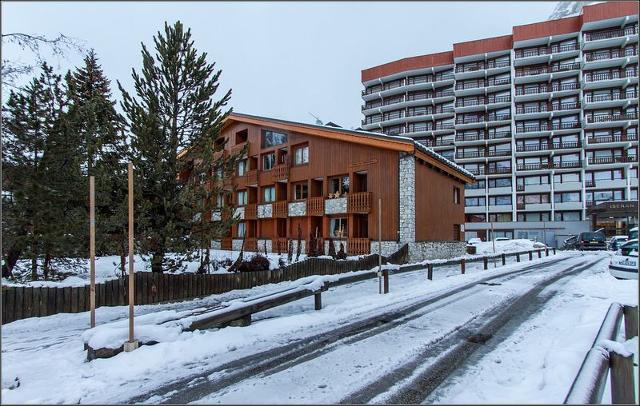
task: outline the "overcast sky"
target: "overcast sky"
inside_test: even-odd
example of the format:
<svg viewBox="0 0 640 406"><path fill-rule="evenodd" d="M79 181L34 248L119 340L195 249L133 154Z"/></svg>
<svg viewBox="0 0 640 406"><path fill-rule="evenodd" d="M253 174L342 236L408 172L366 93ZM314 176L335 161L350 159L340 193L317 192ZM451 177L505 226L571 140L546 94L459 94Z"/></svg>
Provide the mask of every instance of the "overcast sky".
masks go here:
<svg viewBox="0 0 640 406"><path fill-rule="evenodd" d="M347 128L359 127L361 118L360 73L362 69L406 57L450 50L452 43L509 34L512 26L546 20L556 6L554 2L228 2L10 2L2 1L2 33L21 32L54 36L60 33L83 40L87 48L95 48L106 73L113 83L113 96L120 97L114 82L119 79L128 90L132 91L131 68L139 70L141 41L151 47L153 35L168 21L180 20L191 29L197 49L208 52L210 61L215 61L223 71L221 78L222 87L233 89L231 104L235 111L305 122L315 122L308 112L318 115L324 122L333 121ZM52 58L53 66L64 71L82 61L80 55L71 54L66 60ZM28 62L25 55L8 46L3 48L2 59L18 59Z"/></svg>

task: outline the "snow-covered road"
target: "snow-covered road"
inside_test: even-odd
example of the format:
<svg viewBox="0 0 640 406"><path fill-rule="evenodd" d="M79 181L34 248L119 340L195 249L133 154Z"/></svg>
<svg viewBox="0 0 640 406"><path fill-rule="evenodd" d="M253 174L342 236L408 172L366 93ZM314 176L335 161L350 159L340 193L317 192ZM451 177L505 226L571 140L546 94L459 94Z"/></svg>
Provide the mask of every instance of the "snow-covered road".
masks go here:
<svg viewBox="0 0 640 406"><path fill-rule="evenodd" d="M323 295L323 310L313 311L313 300L302 300L255 315L252 326L183 333L174 339L111 358L86 362L80 335L87 327L88 314L65 314L16 321L2 327L2 397L4 403L91 403L144 401L148 402L247 403L332 403L351 398L383 401L397 389L390 386L381 389L375 383L406 365L432 343L501 308L503 304L527 291L534 285L568 268L599 258L595 255L564 254L482 272L482 264L467 265L467 275L459 275L458 267L436 270L434 281L428 282L423 271L391 276L391 294L377 295L377 281L371 280L335 288ZM590 307L605 311L610 301L637 295L637 288L623 281L617 281L604 272L608 261L602 261L570 280L590 280L594 289L606 287L604 298L590 301ZM196 308L236 298L270 293L288 285L264 285L248 291L236 291L203 299L175 304L138 306L135 314L171 309L182 310ZM550 265L538 271L526 271L494 281L501 285L483 284L470 285L483 279L545 263ZM126 307L98 309L98 324L126 317ZM599 326L581 332L587 339L577 341L584 349L571 342L573 351L584 355ZM378 393L362 391L367 388L377 388ZM399 375L410 377L412 370Z"/></svg>

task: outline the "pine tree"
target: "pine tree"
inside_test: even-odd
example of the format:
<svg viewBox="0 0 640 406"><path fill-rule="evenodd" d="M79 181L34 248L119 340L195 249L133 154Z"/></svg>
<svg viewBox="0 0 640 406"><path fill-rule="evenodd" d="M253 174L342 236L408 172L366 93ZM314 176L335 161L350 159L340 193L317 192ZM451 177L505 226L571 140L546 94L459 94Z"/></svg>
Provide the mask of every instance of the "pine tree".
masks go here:
<svg viewBox="0 0 640 406"><path fill-rule="evenodd" d="M82 167L86 176L82 190L88 191L88 176L94 176L96 187L96 246L98 254L106 254L117 253L120 258L120 271L124 275L127 252L127 183L126 159L128 147L123 129L123 119L115 110L115 103L112 99L110 83L103 72L95 52L91 50L84 58L84 64L73 72L66 75L67 92L69 100L69 108L67 116L69 124L67 138L76 139L82 156ZM88 217L88 204L87 193L79 193L78 205L85 208ZM88 225L85 221L84 231L88 233Z"/></svg>
<svg viewBox="0 0 640 406"><path fill-rule="evenodd" d="M203 186L218 167L229 173L235 166L234 160L220 157L218 153L224 144L217 141L224 121L230 111L221 111L229 103L231 90L215 101L221 70L215 71L215 63L208 63L206 53L199 53L194 46L189 29L185 30L180 21L170 26L166 23L163 31L154 36L155 56L142 44L142 68L140 73L133 69L135 96L131 96L118 82L123 98L122 104L131 138L131 158L136 169L136 182L140 184L142 199L136 210L139 227L140 249L151 256L151 264L153 272L160 272L164 269L173 270L181 267L182 261L207 239L220 238L227 233L221 231L230 221L218 222L205 221L207 197L216 193L215 188ZM174 260L165 255L170 252L183 255Z"/></svg>

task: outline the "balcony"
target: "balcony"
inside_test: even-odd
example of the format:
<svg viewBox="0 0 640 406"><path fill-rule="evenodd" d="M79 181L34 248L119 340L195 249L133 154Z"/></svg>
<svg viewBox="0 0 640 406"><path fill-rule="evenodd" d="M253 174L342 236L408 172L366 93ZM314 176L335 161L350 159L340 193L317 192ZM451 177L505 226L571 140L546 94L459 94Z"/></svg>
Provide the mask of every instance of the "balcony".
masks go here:
<svg viewBox="0 0 640 406"><path fill-rule="evenodd" d="M585 61L590 62L609 60L619 58L635 56L637 55L636 49L630 48L630 51L617 48L615 49L602 50L591 52L585 53Z"/></svg>
<svg viewBox="0 0 640 406"><path fill-rule="evenodd" d="M288 239L285 237L280 237L272 239L272 252L280 253L284 253L288 252Z"/></svg>
<svg viewBox="0 0 640 406"><path fill-rule="evenodd" d="M588 124L598 123L618 121L624 121L637 120L639 116L635 113L628 113L626 114L599 115L588 115L586 118Z"/></svg>
<svg viewBox="0 0 640 406"><path fill-rule="evenodd" d="M325 209L324 206L324 197L311 197L307 199L307 215L312 216L324 216Z"/></svg>
<svg viewBox="0 0 640 406"><path fill-rule="evenodd" d="M493 61L483 62L478 62L462 64L457 64L455 72L460 73L471 72L490 69L506 67L510 67L510 63L509 59L504 61L497 62Z"/></svg>
<svg viewBox="0 0 640 406"><path fill-rule="evenodd" d="M221 243L221 249L224 250L232 250L232 238L230 237L225 237L227 238L222 238Z"/></svg>
<svg viewBox="0 0 640 406"><path fill-rule="evenodd" d="M610 80L630 78L637 78L639 73L635 70L628 70L630 71L622 70L615 70L610 72L593 73L589 72L584 73L584 78L585 82L589 83Z"/></svg>
<svg viewBox="0 0 640 406"><path fill-rule="evenodd" d="M615 92L615 93L595 95L591 93L586 94L584 98L586 103L602 103L623 100L630 100L637 99L637 94L633 93L621 92Z"/></svg>
<svg viewBox="0 0 640 406"><path fill-rule="evenodd" d="M350 255L365 255L370 253L370 240L367 238L349 238L347 242L347 253Z"/></svg>
<svg viewBox="0 0 640 406"><path fill-rule="evenodd" d="M485 150L481 150L477 151L473 151L467 152L460 151L456 152L456 156L455 154L456 159L467 159L480 158L485 157Z"/></svg>
<svg viewBox="0 0 640 406"><path fill-rule="evenodd" d="M595 32L588 32L583 34L583 38L585 42L597 41L600 40L616 38L634 35L638 33L636 26L631 26L621 29L612 29L603 31Z"/></svg>
<svg viewBox="0 0 640 406"><path fill-rule="evenodd" d="M518 164L517 166L517 170L520 171L528 171L545 170L552 169L554 164L550 163L546 163L540 162L540 163Z"/></svg>
<svg viewBox="0 0 640 406"><path fill-rule="evenodd" d="M619 156L597 157L589 157L587 162L591 165L598 164L596 165L605 164L629 163L634 163L638 162L638 157L634 155L617 155Z"/></svg>
<svg viewBox="0 0 640 406"><path fill-rule="evenodd" d="M488 167L487 169L486 167L485 173L490 175L499 174L508 174L512 173L512 172L511 168L492 167Z"/></svg>
<svg viewBox="0 0 640 406"><path fill-rule="evenodd" d="M246 185L251 186L257 186L258 182L258 171L257 169L253 169L246 172L245 177L245 181Z"/></svg>
<svg viewBox="0 0 640 406"><path fill-rule="evenodd" d="M557 123L543 122L538 124L534 124L516 125L516 133L529 133L536 132L555 131L580 128L580 122L576 121L570 121L572 122Z"/></svg>
<svg viewBox="0 0 640 406"><path fill-rule="evenodd" d="M360 192L358 193L350 193L348 196L348 205L347 209L348 213L368 214L371 210L371 192Z"/></svg>
<svg viewBox="0 0 640 406"><path fill-rule="evenodd" d="M250 251L256 252L258 249L258 242L257 238L245 238L244 243L244 250L252 252Z"/></svg>
<svg viewBox="0 0 640 406"><path fill-rule="evenodd" d="M288 179L289 175L289 170L290 168L288 164L278 164L271 171L275 181L278 182L284 182Z"/></svg>
<svg viewBox="0 0 640 406"><path fill-rule="evenodd" d="M613 143L620 142L637 141L638 139L637 134L625 134L621 135L614 135L591 137L588 138L588 144L594 144Z"/></svg>
<svg viewBox="0 0 640 406"><path fill-rule="evenodd" d="M257 218L257 204L253 203L251 203L244 206L244 219L247 220L256 220Z"/></svg>
<svg viewBox="0 0 640 406"><path fill-rule="evenodd" d="M579 62L563 64L534 68L527 68L517 69L515 73L516 78L523 77L539 75L543 74L561 72L575 70L579 70L581 66Z"/></svg>
<svg viewBox="0 0 640 406"><path fill-rule="evenodd" d="M240 154L243 150L248 145L246 141L245 141L230 148L229 153L233 156Z"/></svg>
<svg viewBox="0 0 640 406"><path fill-rule="evenodd" d="M554 111L563 111L579 109L581 104L578 102L572 102L570 103L542 103L537 106L528 106L526 107L520 104L516 106L516 114L527 114L544 113Z"/></svg>
<svg viewBox="0 0 640 406"><path fill-rule="evenodd" d="M524 86L520 86L516 87L516 96L534 95L543 93L558 92L576 90L580 89L580 84L577 82L573 82L569 83L565 83L563 84L555 83L551 85L541 85L534 88L532 87L525 88Z"/></svg>
<svg viewBox="0 0 640 406"><path fill-rule="evenodd" d="M573 51L578 51L578 46L577 42L572 44L556 45L525 49L515 49L515 58L519 59L552 54Z"/></svg>
<svg viewBox="0 0 640 406"><path fill-rule="evenodd" d="M288 206L287 201L278 201L274 203L273 204L273 217L276 218L287 218L288 216Z"/></svg>
<svg viewBox="0 0 640 406"><path fill-rule="evenodd" d="M486 122L497 121L505 121L511 119L511 113L505 113L503 114L494 114L472 115L462 115L456 118L456 124L458 125L473 124Z"/></svg>
<svg viewBox="0 0 640 406"><path fill-rule="evenodd" d="M509 77L498 79L487 79L483 80L463 81L456 84L455 90L460 91L458 90L463 90L476 89L488 87L495 86L507 85L511 83L511 78Z"/></svg>

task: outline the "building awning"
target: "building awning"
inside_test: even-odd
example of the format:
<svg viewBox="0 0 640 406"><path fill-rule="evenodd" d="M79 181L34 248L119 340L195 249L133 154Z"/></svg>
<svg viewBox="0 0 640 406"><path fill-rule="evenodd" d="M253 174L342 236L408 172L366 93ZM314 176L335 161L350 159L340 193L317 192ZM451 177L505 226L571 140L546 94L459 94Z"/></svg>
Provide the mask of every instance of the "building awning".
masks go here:
<svg viewBox="0 0 640 406"><path fill-rule="evenodd" d="M598 217L638 217L638 201L633 201L629 200L627 201L604 201L588 208L587 213L589 215L595 215Z"/></svg>

